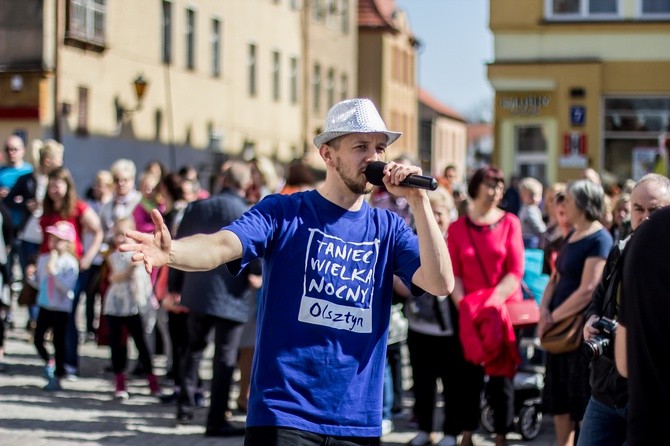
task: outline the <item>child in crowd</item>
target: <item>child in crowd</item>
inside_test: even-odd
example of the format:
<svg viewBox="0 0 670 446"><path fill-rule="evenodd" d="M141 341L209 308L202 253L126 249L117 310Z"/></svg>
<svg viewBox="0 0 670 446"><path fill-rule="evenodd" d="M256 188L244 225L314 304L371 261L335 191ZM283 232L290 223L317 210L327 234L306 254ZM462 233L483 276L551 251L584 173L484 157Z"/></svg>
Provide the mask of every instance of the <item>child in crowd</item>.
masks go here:
<svg viewBox="0 0 670 446"><path fill-rule="evenodd" d="M542 198L543 188L542 184L536 179L531 177L527 177L522 179L518 186L520 197L522 204L518 216L521 223L522 236L525 249L539 248L540 237L546 232L546 225L543 219L542 212L539 206Z"/></svg>
<svg viewBox="0 0 670 446"><path fill-rule="evenodd" d="M45 362L45 375L48 382L44 389L48 391L61 390L60 377L65 375L64 363L65 359L65 333L69 315L72 310L74 291L79 272L78 261L75 256L75 249L76 229L72 224L66 221L60 221L45 229L48 239L49 252L41 254L37 260L35 278L39 291L37 301L39 309L36 325L34 340L34 344L40 356ZM45 346L45 334L48 329L52 330L55 360L55 364Z"/></svg>
<svg viewBox="0 0 670 446"><path fill-rule="evenodd" d="M109 269L109 280L110 284L106 292L103 312L107 320L109 331L109 339L111 350L112 367L115 374L115 399L128 399L125 372L128 358L126 341L121 329L125 326L132 337L138 352L139 360L147 374L151 395L158 396L160 392L158 381L154 374L151 360L144 334L142 318L141 314L145 311L152 289L149 277L144 271L142 265L132 263L130 254L118 251L118 247L126 241L125 232L136 229L132 219L124 218L118 220L113 227L113 238L114 248L108 255L106 259Z"/></svg>

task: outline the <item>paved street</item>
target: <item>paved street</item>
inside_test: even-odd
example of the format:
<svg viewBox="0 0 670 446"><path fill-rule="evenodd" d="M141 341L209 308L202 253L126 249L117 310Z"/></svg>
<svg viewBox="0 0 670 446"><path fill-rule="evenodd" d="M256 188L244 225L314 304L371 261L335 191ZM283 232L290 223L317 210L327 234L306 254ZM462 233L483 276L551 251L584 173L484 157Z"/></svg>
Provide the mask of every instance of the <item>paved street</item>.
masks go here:
<svg viewBox="0 0 670 446"><path fill-rule="evenodd" d="M174 426L174 406L162 404L150 396L145 380L133 378L129 383L130 399L124 402L114 401L113 396L112 374L104 370L109 363L108 348L89 343L81 345L82 363L82 377L76 381L63 381L63 391L48 393L42 390L45 380L42 375L43 366L28 338L27 332L23 329L25 308L19 308L15 310L16 329L9 331L5 344L6 354L6 373L0 373L0 445L25 446L52 445L112 445L116 444L146 446L159 444L163 446L178 445L200 446L211 445L242 446L243 438L223 439L212 439L203 437L206 409L197 410L193 426ZM406 444L415 434L404 418L396 421L396 431L383 438L385 446L398 446ZM550 446L553 438L550 418L545 418L540 436L531 442L522 441L519 435L510 435L510 445ZM481 432L475 439L478 446L492 446L492 436ZM210 360L203 362L203 379L211 377ZM158 356L156 360L159 376L164 373L164 357ZM244 415L235 412L232 419L235 424L244 424ZM408 412L412 402L408 395L404 402Z"/></svg>

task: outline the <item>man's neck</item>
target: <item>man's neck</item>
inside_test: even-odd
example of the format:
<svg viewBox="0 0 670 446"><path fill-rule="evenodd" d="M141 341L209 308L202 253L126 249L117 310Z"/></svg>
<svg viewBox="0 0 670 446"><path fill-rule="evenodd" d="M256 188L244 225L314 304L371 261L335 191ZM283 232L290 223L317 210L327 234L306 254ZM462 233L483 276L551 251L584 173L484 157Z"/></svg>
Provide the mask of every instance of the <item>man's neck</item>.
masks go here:
<svg viewBox="0 0 670 446"><path fill-rule="evenodd" d="M364 196L353 192L347 189L343 190L334 186L326 181L317 190L322 197L336 205L344 209L351 211L359 211L364 201Z"/></svg>

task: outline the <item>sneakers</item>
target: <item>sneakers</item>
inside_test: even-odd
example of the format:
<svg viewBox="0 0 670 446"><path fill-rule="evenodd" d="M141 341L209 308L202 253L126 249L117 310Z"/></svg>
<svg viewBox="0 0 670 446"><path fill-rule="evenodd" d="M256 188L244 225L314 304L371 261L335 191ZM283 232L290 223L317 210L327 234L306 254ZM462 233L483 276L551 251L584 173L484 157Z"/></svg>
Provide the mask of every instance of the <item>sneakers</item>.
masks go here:
<svg viewBox="0 0 670 446"><path fill-rule="evenodd" d="M194 400L195 408L200 408L205 407L206 403L205 401L205 397L202 391L196 391L194 395Z"/></svg>
<svg viewBox="0 0 670 446"><path fill-rule="evenodd" d="M114 393L114 399L119 400L127 400L129 397L129 395L127 391L125 390L116 390Z"/></svg>
<svg viewBox="0 0 670 446"><path fill-rule="evenodd" d="M390 434L394 430L394 426L392 420L388 419L384 419L383 418L381 428L382 426L382 436Z"/></svg>
<svg viewBox="0 0 670 446"><path fill-rule="evenodd" d="M126 379L125 374L121 373L115 374L115 382L116 386L114 396L115 399L121 400L125 400L129 398L129 395L126 389Z"/></svg>
<svg viewBox="0 0 670 446"><path fill-rule="evenodd" d="M457 445L456 438L453 436L449 435L445 435L435 446L455 446Z"/></svg>
<svg viewBox="0 0 670 446"><path fill-rule="evenodd" d="M44 374L47 380L47 384L43 388L43 390L48 391L57 391L62 389L59 378L55 376L55 369L54 365L50 363L50 364L46 365L44 369Z"/></svg>
<svg viewBox="0 0 670 446"><path fill-rule="evenodd" d="M421 431L408 443L408 446L427 446L432 444L432 442L429 433Z"/></svg>
<svg viewBox="0 0 670 446"><path fill-rule="evenodd" d="M56 377L52 377L48 382L43 388L43 390L51 392L52 391L57 391L62 390L62 388L60 384L60 380Z"/></svg>

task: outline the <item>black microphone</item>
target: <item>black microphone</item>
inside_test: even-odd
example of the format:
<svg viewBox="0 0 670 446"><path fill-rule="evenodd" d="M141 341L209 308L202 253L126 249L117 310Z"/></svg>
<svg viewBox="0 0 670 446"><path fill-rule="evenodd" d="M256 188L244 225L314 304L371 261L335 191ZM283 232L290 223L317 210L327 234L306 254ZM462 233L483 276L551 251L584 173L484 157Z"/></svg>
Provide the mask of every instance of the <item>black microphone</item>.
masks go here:
<svg viewBox="0 0 670 446"><path fill-rule="evenodd" d="M438 183L436 179L431 177L412 174L405 178L400 184L402 186L419 188L429 190L436 190L438 186ZM365 175L369 183L378 186L384 186L383 180L385 163L386 162L376 161L368 165L365 171Z"/></svg>

